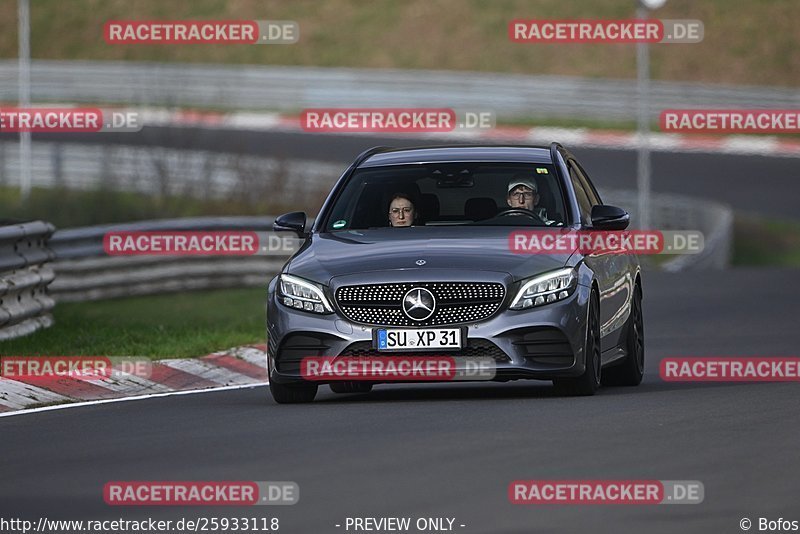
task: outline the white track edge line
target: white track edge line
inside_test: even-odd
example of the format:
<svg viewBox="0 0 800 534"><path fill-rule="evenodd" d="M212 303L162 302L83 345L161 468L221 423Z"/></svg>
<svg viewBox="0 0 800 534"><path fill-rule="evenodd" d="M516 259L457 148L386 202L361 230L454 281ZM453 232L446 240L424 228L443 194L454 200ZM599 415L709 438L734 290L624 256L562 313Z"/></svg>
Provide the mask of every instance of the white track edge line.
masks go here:
<svg viewBox="0 0 800 534"><path fill-rule="evenodd" d="M68 403L29 409L24 409L8 412L0 413L0 418L56 410L111 403L141 400L170 396L213 392L248 388L266 386L269 382L258 382L256 383L216 387L192 390L184 390L133 396L108 399L102 399L72 403Z"/></svg>

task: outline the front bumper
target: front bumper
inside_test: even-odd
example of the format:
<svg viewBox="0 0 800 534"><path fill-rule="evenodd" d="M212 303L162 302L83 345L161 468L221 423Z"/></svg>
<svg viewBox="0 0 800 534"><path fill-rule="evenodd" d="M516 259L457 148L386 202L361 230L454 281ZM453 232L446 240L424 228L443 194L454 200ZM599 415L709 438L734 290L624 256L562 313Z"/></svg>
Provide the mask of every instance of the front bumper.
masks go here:
<svg viewBox="0 0 800 534"><path fill-rule="evenodd" d="M491 357L496 363L495 381L522 379L551 380L555 378L580 376L585 370L585 328L590 288L579 284L572 295L564 300L526 310L510 310L505 307L488 320L466 325L466 347L458 352L440 351L430 354L450 356ZM267 302L269 379L278 383L304 382L300 372L300 362L304 357L357 356L424 356L423 352L382 354L373 349L373 329L378 327L359 324L349 321L339 314L319 315L289 308L276 301L275 292L271 291Z"/></svg>

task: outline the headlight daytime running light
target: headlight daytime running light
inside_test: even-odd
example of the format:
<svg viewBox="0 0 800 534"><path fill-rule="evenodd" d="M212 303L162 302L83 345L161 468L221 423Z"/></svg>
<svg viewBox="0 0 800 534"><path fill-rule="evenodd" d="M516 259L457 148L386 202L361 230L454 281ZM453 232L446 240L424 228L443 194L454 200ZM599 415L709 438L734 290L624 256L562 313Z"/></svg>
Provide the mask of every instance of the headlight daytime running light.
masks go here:
<svg viewBox="0 0 800 534"><path fill-rule="evenodd" d="M319 314L332 313L333 309L330 303L326 297L321 285L286 274L281 274L279 278L279 295L278 300L287 307Z"/></svg>
<svg viewBox="0 0 800 534"><path fill-rule="evenodd" d="M565 268L537 276L524 282L509 307L511 309L518 310L532 308L565 299L571 295L577 284L577 271L573 268Z"/></svg>

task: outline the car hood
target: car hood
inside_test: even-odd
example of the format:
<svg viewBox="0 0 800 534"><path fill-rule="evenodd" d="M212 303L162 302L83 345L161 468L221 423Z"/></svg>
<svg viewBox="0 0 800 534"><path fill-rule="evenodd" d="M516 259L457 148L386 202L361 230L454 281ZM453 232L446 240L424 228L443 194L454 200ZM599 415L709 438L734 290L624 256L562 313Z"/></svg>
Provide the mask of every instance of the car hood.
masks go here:
<svg viewBox="0 0 800 534"><path fill-rule="evenodd" d="M440 226L436 227L388 228L313 234L287 265L285 272L328 285L333 277L391 271L403 271L403 278L414 277L409 271L416 271L427 278L435 275L432 271L444 270L475 273L475 278L481 279L480 271L506 274L517 280L565 266L571 254L521 254L510 251L509 234L518 227L488 227ZM447 274L443 273L441 279L447 279Z"/></svg>

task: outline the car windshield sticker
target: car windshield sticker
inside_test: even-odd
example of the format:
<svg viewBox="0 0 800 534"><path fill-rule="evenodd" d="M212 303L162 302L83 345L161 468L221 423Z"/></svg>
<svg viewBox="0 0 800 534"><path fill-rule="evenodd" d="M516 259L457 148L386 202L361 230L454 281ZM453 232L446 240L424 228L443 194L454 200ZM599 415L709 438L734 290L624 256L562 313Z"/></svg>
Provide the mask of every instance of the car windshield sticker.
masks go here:
<svg viewBox="0 0 800 534"><path fill-rule="evenodd" d="M343 228L346 224L346 220L336 220L332 225L333 228L336 229Z"/></svg>
<svg viewBox="0 0 800 534"><path fill-rule="evenodd" d="M537 168L536 170L537 174L548 174L548 169L546 168Z"/></svg>

